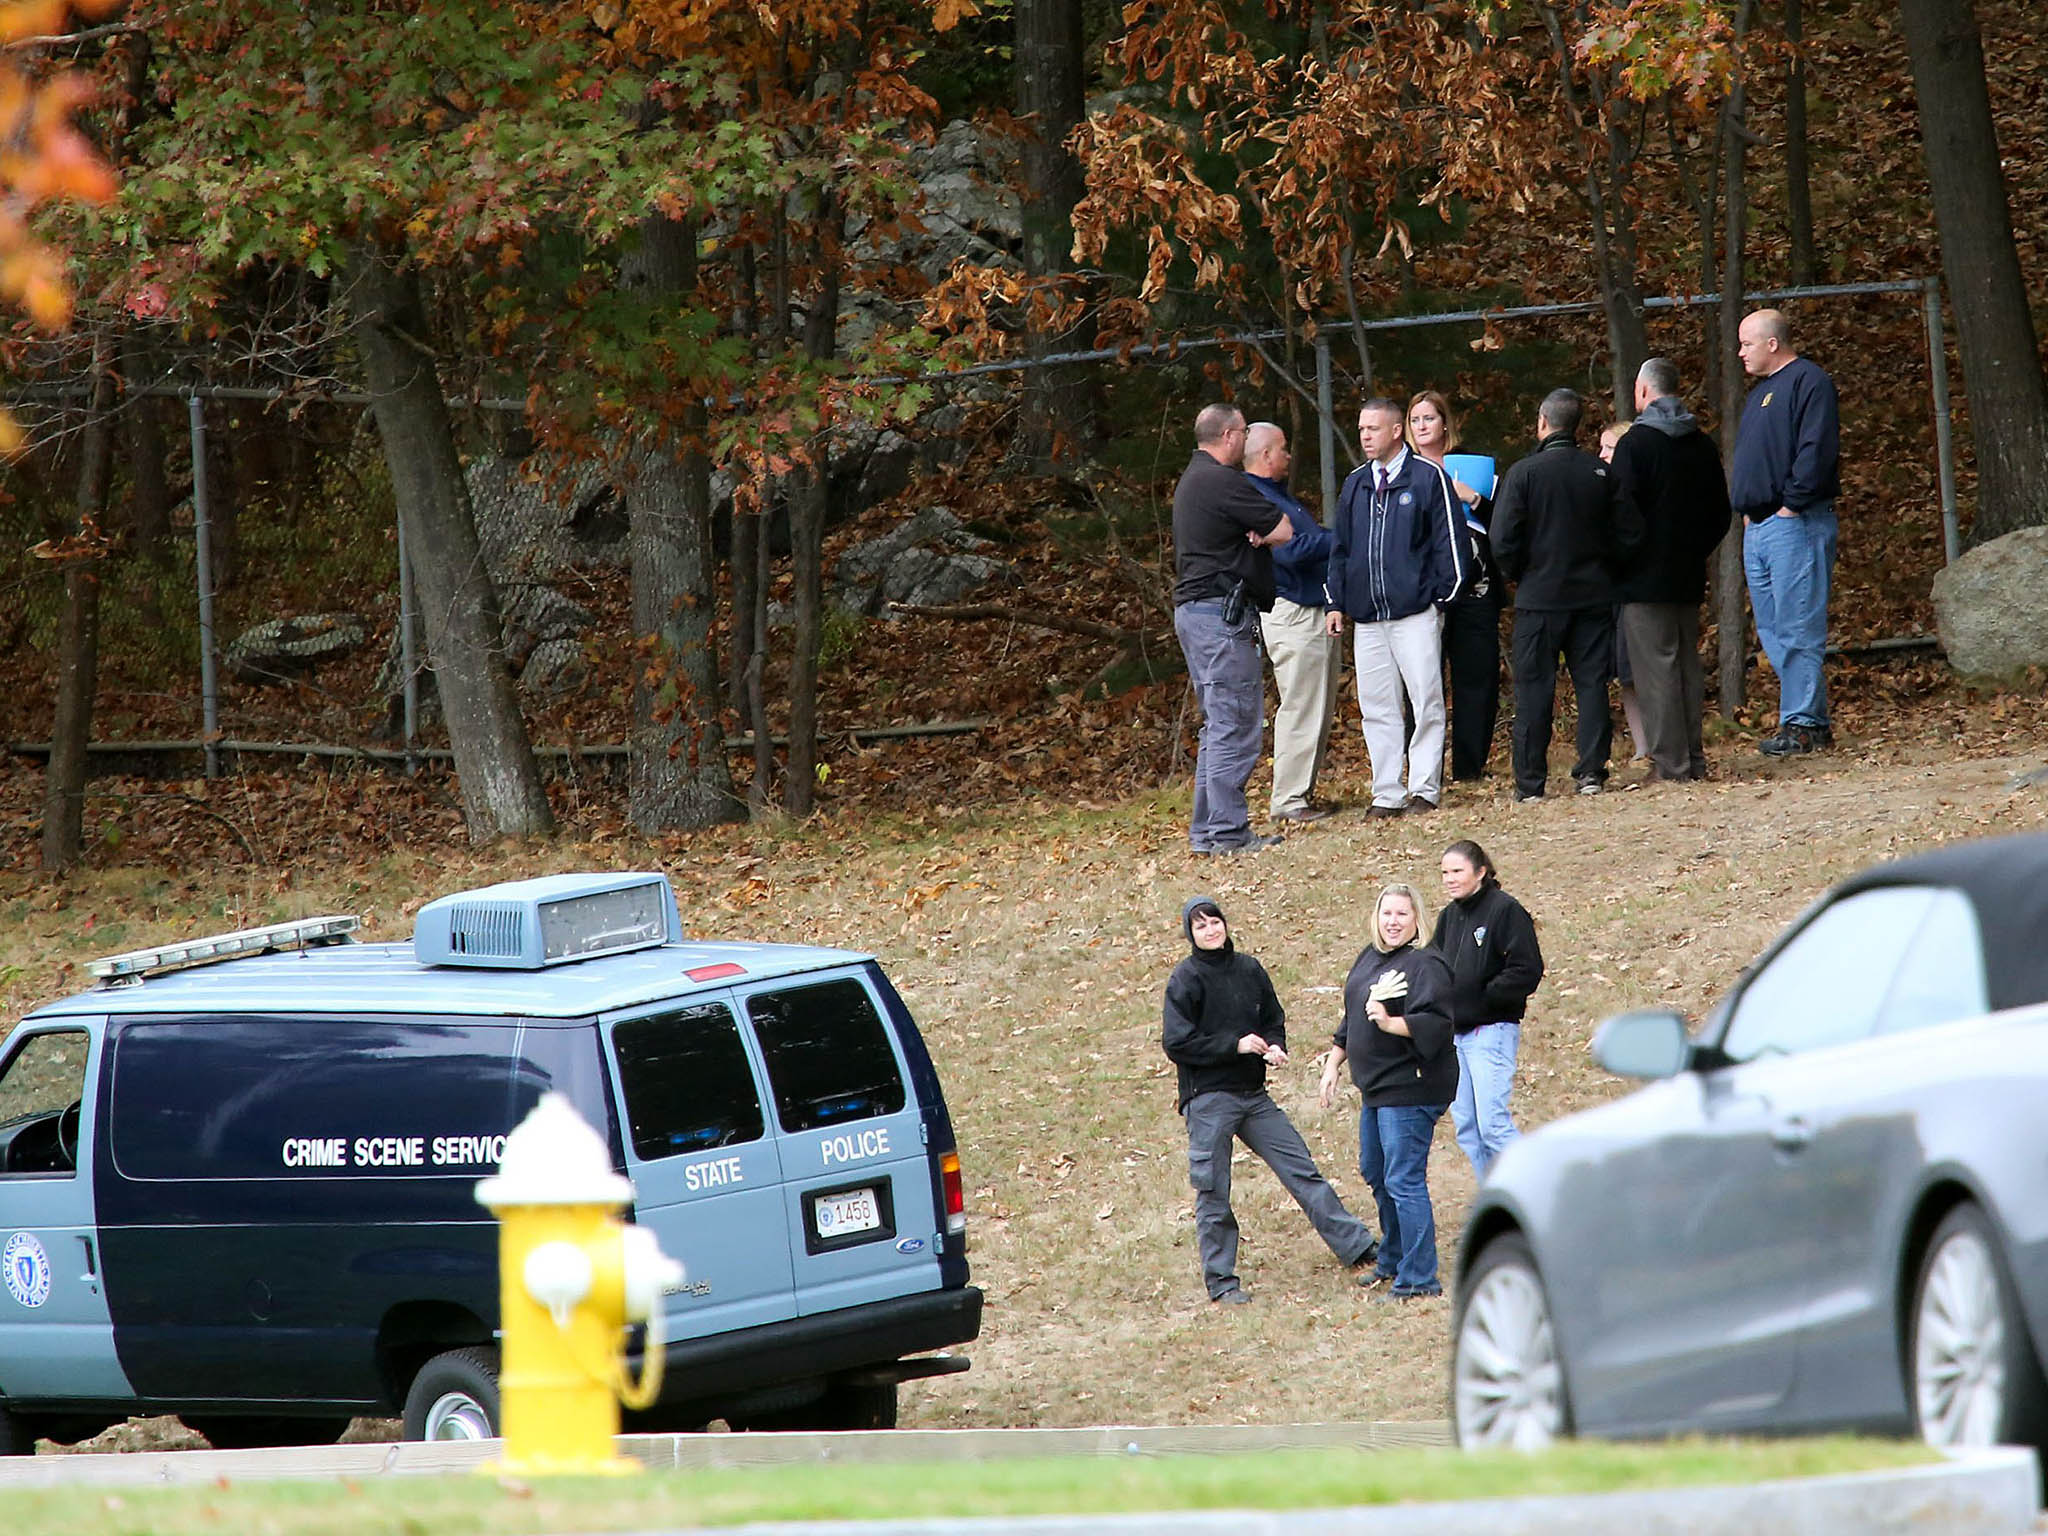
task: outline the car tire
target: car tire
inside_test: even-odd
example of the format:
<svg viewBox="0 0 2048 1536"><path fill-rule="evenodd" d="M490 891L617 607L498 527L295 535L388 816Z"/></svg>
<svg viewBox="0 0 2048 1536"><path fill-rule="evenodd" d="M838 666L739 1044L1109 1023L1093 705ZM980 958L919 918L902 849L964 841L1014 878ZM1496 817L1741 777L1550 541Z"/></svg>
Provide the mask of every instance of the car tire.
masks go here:
<svg viewBox="0 0 2048 1536"><path fill-rule="evenodd" d="M231 1450L335 1445L352 1421L348 1418L331 1418L239 1416L209 1416L181 1417L181 1421L190 1429L205 1437L214 1450Z"/></svg>
<svg viewBox="0 0 2048 1536"><path fill-rule="evenodd" d="M2048 1394L1995 1228L1980 1206L1965 1201L1949 1211L1931 1237L1913 1291L1907 1343L1908 1396L1917 1432L1929 1443L1947 1448L2019 1443L2048 1447Z"/></svg>
<svg viewBox="0 0 2048 1536"><path fill-rule="evenodd" d="M466 1347L436 1355L423 1366L414 1379L405 1399L402 1432L405 1440L477 1440L497 1437L501 1432L497 1351L483 1347Z"/></svg>
<svg viewBox="0 0 2048 1536"><path fill-rule="evenodd" d="M1529 1245L1519 1233L1506 1233L1486 1245L1460 1289L1454 1322L1451 1407L1456 1442L1464 1449L1501 1448L1535 1451L1573 1432L1567 1380L1546 1291Z"/></svg>

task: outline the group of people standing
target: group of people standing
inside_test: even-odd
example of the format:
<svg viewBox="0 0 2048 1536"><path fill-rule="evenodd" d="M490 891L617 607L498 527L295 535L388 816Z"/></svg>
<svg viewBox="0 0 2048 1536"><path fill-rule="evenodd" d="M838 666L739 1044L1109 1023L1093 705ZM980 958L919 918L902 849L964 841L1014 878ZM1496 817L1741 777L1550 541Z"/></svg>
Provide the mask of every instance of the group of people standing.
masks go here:
<svg viewBox="0 0 2048 1536"><path fill-rule="evenodd" d="M1427 936L1420 929L1424 905L1412 884L1383 886L1375 905L1371 935L1345 979L1342 1014L1319 1078L1322 1107L1334 1104L1345 1069L1361 1095L1358 1170L1375 1198L1381 1231L1377 1241L1321 1174L1297 1129L1267 1092L1268 1071L1288 1064L1284 1008L1263 965L1235 944L1227 919L1213 898L1196 896L1181 912L1190 953L1171 974L1164 997L1162 1046L1177 1068L1178 1107L1185 1118L1202 1275L1210 1300L1230 1306L1250 1300L1237 1271L1239 1228L1231 1207L1231 1158L1238 1139L1269 1165L1331 1251L1368 1291L1403 1300L1442 1294L1427 1164L1437 1122L1449 1110L1458 1141L1480 1177L1517 1134L1510 1107L1522 1020L1545 967L1534 924L1522 905L1501 888L1492 861L1477 843L1461 839L1444 850L1440 872L1448 900Z"/></svg>
<svg viewBox="0 0 2048 1536"><path fill-rule="evenodd" d="M1581 794L1604 788L1614 736L1606 689L1618 674L1630 683L1632 736L1656 781L1704 778L1704 675L1697 650L1707 562L1738 510L1745 517L1744 564L1760 641L1782 684L1779 728L1759 749L1779 757L1832 746L1822 665L1835 541L1839 412L1827 373L1794 351L1786 317L1765 309L1742 322L1742 362L1754 378L1727 477L1716 448L1685 404L1675 363L1654 357L1636 375L1633 419L1600 457L1578 447L1585 401L1572 389L1553 390L1538 407L1535 451L1486 488L1465 483L1446 466L1459 438L1448 401L1437 391L1365 401L1357 418L1364 463L1346 479L1327 528L1290 493L1285 433L1217 403L1196 416L1196 451L1174 494L1175 622L1203 713L1189 841L1198 854L1257 850L1280 840L1253 830L1244 790L1261 753L1264 712L1262 641L1279 687L1270 814L1277 824L1317 821L1337 808L1315 796L1342 671L1340 638L1350 626L1359 712L1373 777L1371 817L1429 813L1441 804L1447 721L1453 780L1484 776L1500 707L1500 616L1513 586L1511 754L1518 800L1544 796L1560 660L1580 702L1572 781Z"/></svg>

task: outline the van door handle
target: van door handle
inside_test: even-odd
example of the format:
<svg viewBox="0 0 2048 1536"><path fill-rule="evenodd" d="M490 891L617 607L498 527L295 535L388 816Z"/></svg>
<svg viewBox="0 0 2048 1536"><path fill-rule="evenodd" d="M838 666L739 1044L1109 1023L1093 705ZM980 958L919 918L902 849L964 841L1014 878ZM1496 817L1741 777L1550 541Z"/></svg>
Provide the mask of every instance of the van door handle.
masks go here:
<svg viewBox="0 0 2048 1536"><path fill-rule="evenodd" d="M88 1236L80 1235L79 1240L83 1249L86 1272L79 1277L82 1283L94 1294L98 1294L99 1288L93 1240Z"/></svg>
<svg viewBox="0 0 2048 1536"><path fill-rule="evenodd" d="M1804 1150L1812 1142L1814 1133L1811 1123L1803 1117L1795 1115L1779 1121L1772 1127L1770 1138L1774 1147L1783 1152L1796 1153Z"/></svg>

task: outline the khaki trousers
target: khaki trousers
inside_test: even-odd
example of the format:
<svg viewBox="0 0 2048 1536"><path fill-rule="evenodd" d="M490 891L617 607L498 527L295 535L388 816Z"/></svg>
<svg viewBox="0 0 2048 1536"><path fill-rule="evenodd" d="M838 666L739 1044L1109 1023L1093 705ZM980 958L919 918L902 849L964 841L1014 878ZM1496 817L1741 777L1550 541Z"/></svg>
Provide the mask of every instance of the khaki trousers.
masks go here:
<svg viewBox="0 0 2048 1536"><path fill-rule="evenodd" d="M1306 808L1314 793L1334 719L1342 657L1341 641L1326 634L1324 611L1277 597L1272 611L1261 616L1262 628L1280 699L1274 721L1274 760L1270 812L1274 815L1296 814Z"/></svg>

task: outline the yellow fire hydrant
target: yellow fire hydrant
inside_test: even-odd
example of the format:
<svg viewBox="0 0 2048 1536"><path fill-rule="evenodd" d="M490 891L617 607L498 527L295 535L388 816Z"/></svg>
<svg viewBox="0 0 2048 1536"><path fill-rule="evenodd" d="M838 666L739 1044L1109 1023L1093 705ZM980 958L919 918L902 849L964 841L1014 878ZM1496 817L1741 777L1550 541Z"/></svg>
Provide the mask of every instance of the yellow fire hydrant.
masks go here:
<svg viewBox="0 0 2048 1536"><path fill-rule="evenodd" d="M604 1143L561 1093L548 1093L507 1139L499 1173L478 1183L476 1195L499 1218L502 1338L500 1388L505 1471L522 1475L622 1473L638 1467L615 1452L621 1402L633 1409L649 1407L659 1395L664 1357L662 1294L683 1282L683 1266L661 1252L653 1233L618 1219L633 1194L631 1183L613 1170ZM624 1357L624 1328L631 1321L647 1323L641 1381L631 1382Z"/></svg>

